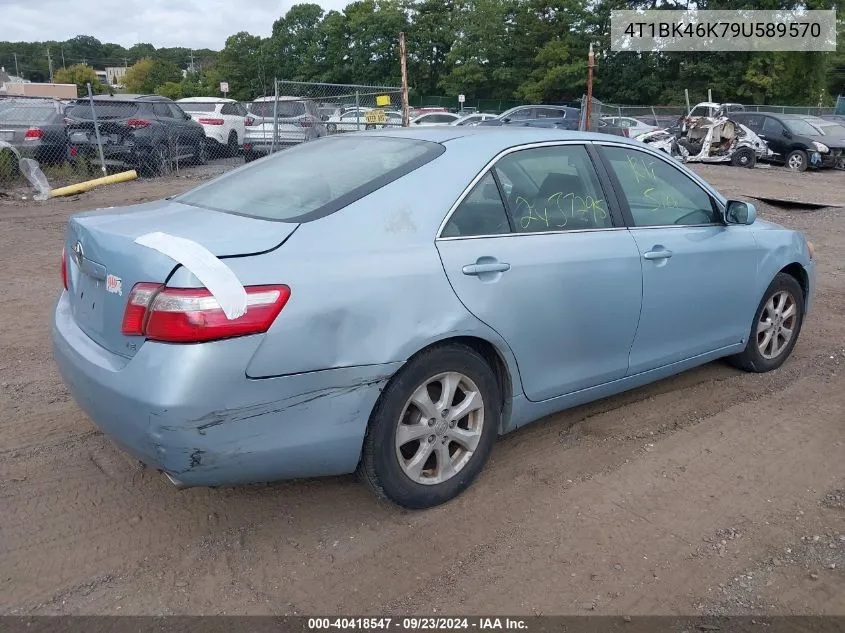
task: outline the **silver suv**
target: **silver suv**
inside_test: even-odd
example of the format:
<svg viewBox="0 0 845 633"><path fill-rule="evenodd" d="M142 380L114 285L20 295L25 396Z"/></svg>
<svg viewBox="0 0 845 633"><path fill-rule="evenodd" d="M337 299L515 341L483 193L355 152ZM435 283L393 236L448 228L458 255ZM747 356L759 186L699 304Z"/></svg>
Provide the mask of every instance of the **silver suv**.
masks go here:
<svg viewBox="0 0 845 633"><path fill-rule="evenodd" d="M248 104L243 147L245 160L249 162L274 151L327 135L327 130L316 103L310 100L287 96L280 97L276 103L275 97L261 97Z"/></svg>

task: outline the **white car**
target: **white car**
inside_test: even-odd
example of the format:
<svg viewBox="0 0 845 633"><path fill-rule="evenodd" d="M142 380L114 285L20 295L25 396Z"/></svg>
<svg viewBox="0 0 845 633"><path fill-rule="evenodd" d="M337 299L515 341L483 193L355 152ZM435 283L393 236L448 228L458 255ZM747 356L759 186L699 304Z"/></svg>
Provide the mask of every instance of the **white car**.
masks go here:
<svg viewBox="0 0 845 633"><path fill-rule="evenodd" d="M628 138L634 138L639 135L648 133L660 129L631 117L619 117L605 116L600 118L610 124L626 130Z"/></svg>
<svg viewBox="0 0 845 633"><path fill-rule="evenodd" d="M475 113L462 116L448 124L454 126L473 126L483 121L496 118L499 115L484 113Z"/></svg>
<svg viewBox="0 0 845 633"><path fill-rule="evenodd" d="M276 151L325 136L327 132L317 104L310 99L292 96L268 97L259 97L249 104L245 125L244 160L249 162Z"/></svg>
<svg viewBox="0 0 845 633"><path fill-rule="evenodd" d="M366 112L373 108L365 107L356 108L354 107L346 110L341 114L336 114L330 117L325 123L327 129L329 134L333 134L339 132L349 132L366 129L366 125L365 116Z"/></svg>
<svg viewBox="0 0 845 633"><path fill-rule="evenodd" d="M226 153L231 156L236 156L243 144L245 133L245 118L247 114L246 107L235 100L212 97L193 97L177 100L178 105L194 120L202 125L210 145L209 152L212 157L222 155Z"/></svg>
<svg viewBox="0 0 845 633"><path fill-rule="evenodd" d="M448 125L459 119L461 117L456 114L448 112L431 112L427 113L424 113L410 121L410 127L419 126Z"/></svg>

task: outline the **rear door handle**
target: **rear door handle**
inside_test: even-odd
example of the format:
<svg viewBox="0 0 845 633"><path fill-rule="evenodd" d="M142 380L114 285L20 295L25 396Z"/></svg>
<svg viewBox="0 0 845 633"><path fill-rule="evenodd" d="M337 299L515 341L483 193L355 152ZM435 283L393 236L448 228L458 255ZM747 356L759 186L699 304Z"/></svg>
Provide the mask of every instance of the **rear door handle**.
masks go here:
<svg viewBox="0 0 845 633"><path fill-rule="evenodd" d="M509 270L510 266L508 263L498 262L493 263L473 264L463 266L462 271L465 275L475 276L487 273L505 272Z"/></svg>
<svg viewBox="0 0 845 633"><path fill-rule="evenodd" d="M672 257L673 253L671 250L665 249L655 250L649 251L643 254L643 258L647 260L654 260L667 259Z"/></svg>

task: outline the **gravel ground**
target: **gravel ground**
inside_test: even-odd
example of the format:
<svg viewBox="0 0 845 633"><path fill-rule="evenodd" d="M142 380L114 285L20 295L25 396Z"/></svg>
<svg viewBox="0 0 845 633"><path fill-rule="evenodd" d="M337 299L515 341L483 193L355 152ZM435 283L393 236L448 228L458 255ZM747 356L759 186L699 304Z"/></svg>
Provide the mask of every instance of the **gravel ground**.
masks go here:
<svg viewBox="0 0 845 633"><path fill-rule="evenodd" d="M351 477L233 488L175 490L158 473L140 468L102 435L73 402L54 369L48 337L48 314L60 287L58 263L63 229L70 212L136 202L176 193L214 173L213 165L166 180L141 180L43 204L20 200L20 191L0 197L0 451L0 613L11 614L536 614L845 614L845 213L845 209L791 210L758 203L761 216L805 231L817 247L818 294L792 358L778 371L763 375L744 374L717 362L649 386L553 416L502 439L477 484L455 502L424 512L410 512L379 502ZM695 168L727 194L814 200L833 205L845 204L845 175L835 172L792 174L782 169Z"/></svg>

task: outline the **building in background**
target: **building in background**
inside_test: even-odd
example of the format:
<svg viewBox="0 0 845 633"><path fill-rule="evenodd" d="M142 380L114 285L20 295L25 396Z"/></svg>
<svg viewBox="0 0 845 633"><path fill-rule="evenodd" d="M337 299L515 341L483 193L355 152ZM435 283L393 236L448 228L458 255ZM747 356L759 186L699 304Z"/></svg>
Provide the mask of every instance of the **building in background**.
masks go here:
<svg viewBox="0 0 845 633"><path fill-rule="evenodd" d="M105 82L109 85L118 87L123 85L127 67L106 67L105 70L106 78Z"/></svg>

